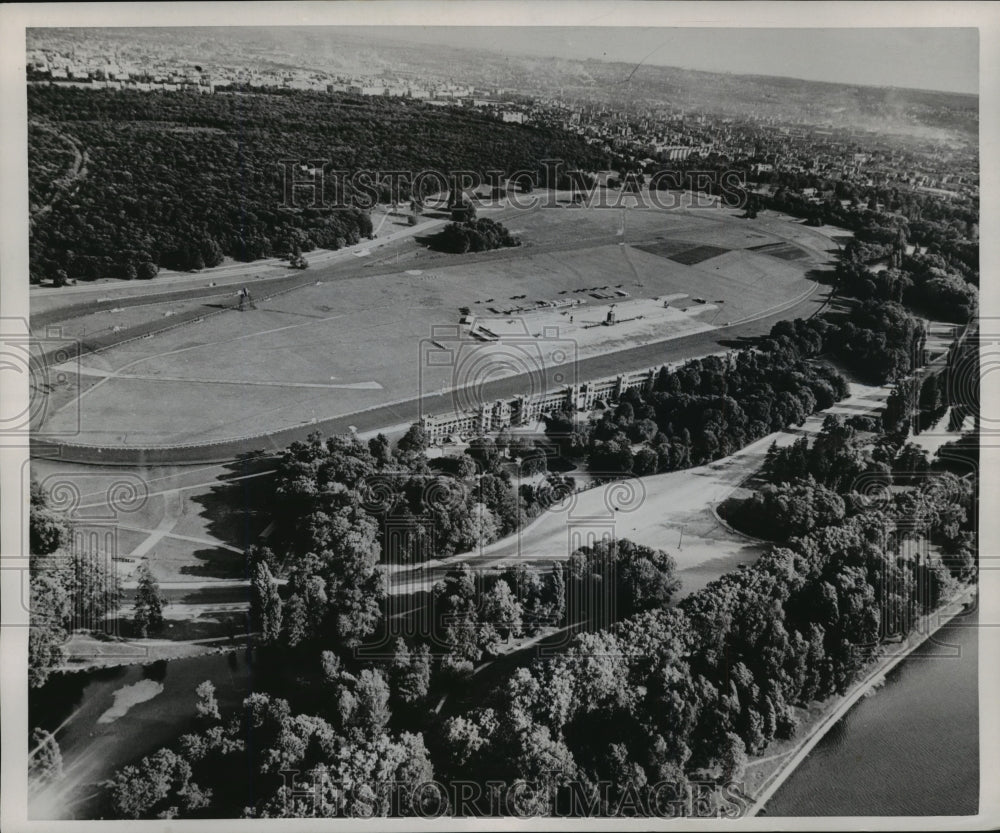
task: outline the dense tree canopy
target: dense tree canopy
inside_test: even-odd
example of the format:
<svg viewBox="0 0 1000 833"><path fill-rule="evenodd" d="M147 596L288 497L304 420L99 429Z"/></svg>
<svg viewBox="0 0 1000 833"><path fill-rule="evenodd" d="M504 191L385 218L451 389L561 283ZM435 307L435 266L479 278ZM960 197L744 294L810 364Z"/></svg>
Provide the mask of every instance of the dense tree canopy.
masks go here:
<svg viewBox="0 0 1000 833"><path fill-rule="evenodd" d="M819 527L841 522L845 515L845 504L838 494L810 479L777 485L769 484L738 505L736 512L728 517L739 528L755 535L784 543L791 537L804 535Z"/></svg>
<svg viewBox="0 0 1000 833"><path fill-rule="evenodd" d="M520 245L520 238L512 235L507 228L497 221L485 217L467 222L451 223L433 238L432 244L435 248L452 253L480 252L507 247L515 247Z"/></svg>
<svg viewBox="0 0 1000 833"><path fill-rule="evenodd" d="M798 722L794 707L846 690L877 650L881 638L905 632L954 584L947 568L911 556L894 535L892 518L874 507L841 521L842 500L830 525L813 524L813 531L717 580L671 609L657 606L602 631L580 635L566 652L518 670L489 702L470 713L449 719L444 728L451 756L442 762L446 776L473 769L498 780L539 777L541 767L558 761L555 789L569 791L574 780L593 796L600 780L612 783L600 806L607 811L628 789L642 790L664 779L713 778L723 781L740 777L748 755L760 754L774 738L790 738ZM934 498L940 510L952 507L956 492L938 488Z"/></svg>
<svg viewBox="0 0 1000 833"><path fill-rule="evenodd" d="M847 381L831 366L814 358L821 351L822 335L809 329L803 337L774 335L759 349L740 350L725 357L713 356L692 360L675 369L662 368L649 392L634 388L624 393L613 409L609 408L588 423L579 423L566 413L549 417L547 430L568 458L586 456L591 471L607 477L630 472L639 475L678 470L724 457L771 432L800 424L816 410L828 407L848 394Z"/></svg>
<svg viewBox="0 0 1000 833"><path fill-rule="evenodd" d="M61 270L71 279L153 277L158 267L187 270L216 265L224 255L243 261L350 245L374 233L367 209L375 198L385 204L408 200L415 186L424 195L445 189L443 178L453 171L536 171L542 158L560 158L570 167L597 168L598 153L579 136L554 128L502 123L483 114L460 108L439 109L411 101L292 91L245 91L199 95L29 86L29 121L53 127L31 131L30 173L32 204L52 207L36 217L31 236L31 280L54 279ZM71 161L71 143L86 151L87 173L76 178L72 189L61 191L52 184ZM291 187L292 179L310 181L313 159L326 167L322 197L310 187ZM472 242L491 239L493 231L477 228ZM358 171L380 172L362 181L352 179ZM296 204L286 202L286 176ZM410 172L392 181L391 171ZM416 178L424 170L436 175Z"/></svg>

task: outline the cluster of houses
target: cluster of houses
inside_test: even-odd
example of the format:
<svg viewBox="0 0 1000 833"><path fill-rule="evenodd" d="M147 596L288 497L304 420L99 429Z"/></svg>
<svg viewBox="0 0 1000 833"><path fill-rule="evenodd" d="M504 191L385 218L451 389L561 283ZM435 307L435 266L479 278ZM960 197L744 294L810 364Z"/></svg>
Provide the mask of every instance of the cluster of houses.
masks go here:
<svg viewBox="0 0 1000 833"><path fill-rule="evenodd" d="M479 90L470 84L448 81L377 76L343 77L317 71L256 69L157 65L135 67L117 57L94 52L83 56L38 48L27 53L28 82L89 87L210 93L235 88L278 88L410 99L432 106L463 106L490 112L503 122L558 127L577 134L609 155L633 160L641 166L706 159L748 165L753 180L771 182L778 173L841 179L863 187L887 185L912 189L947 199L978 198L979 189L978 161L971 152L944 146L907 149L871 131L845 126L811 124L750 114L738 118L686 112L672 108L652 108L625 113L605 104L573 103L549 96L519 99L504 89Z"/></svg>

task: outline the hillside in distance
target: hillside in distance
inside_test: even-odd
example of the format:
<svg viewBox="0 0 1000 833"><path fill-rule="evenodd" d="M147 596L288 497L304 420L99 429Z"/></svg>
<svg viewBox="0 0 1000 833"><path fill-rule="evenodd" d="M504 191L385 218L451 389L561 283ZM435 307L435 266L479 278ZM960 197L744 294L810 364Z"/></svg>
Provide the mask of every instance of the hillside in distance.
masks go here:
<svg viewBox="0 0 1000 833"><path fill-rule="evenodd" d="M496 51L464 47L459 34L453 46L432 45L405 40L405 29L395 27L387 36L370 28L333 27L225 28L194 27L181 29L60 29L28 31L28 47L72 48L79 41L92 49L104 42L109 50L141 60L145 56L204 66L250 67L258 69L302 69L349 76L378 76L455 82L541 98L556 98L567 103L588 103L641 112L663 110L854 127L944 141L977 141L979 96L932 91L837 84L788 78L715 73L648 64L637 54L636 63L608 62L585 56L578 60L504 53L503 43L515 43L518 30L498 28Z"/></svg>

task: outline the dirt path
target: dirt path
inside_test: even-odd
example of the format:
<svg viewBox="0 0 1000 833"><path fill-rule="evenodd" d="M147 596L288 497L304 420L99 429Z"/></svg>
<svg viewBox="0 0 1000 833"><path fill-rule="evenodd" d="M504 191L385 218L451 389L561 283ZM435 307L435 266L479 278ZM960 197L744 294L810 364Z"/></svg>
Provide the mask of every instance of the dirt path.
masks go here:
<svg viewBox="0 0 1000 833"><path fill-rule="evenodd" d="M29 222L32 226L41 218L50 212L55 201L62 195L70 195L79 184L78 180L86 176L89 158L86 150L82 150L73 138L50 125L36 120L30 126L49 132L67 144L72 151L74 157L66 173L52 183L52 193L48 202L31 214Z"/></svg>

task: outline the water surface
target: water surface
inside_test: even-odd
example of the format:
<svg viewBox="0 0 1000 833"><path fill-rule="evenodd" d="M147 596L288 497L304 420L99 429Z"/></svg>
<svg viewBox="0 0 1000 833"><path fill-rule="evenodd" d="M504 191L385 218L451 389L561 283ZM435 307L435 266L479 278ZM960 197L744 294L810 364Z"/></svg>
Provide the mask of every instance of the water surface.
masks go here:
<svg viewBox="0 0 1000 833"><path fill-rule="evenodd" d="M885 685L857 703L828 733L774 795L766 807L767 816L936 815L972 815L978 812L979 782L978 661L978 615L973 612L940 629L935 636L888 674Z"/></svg>

